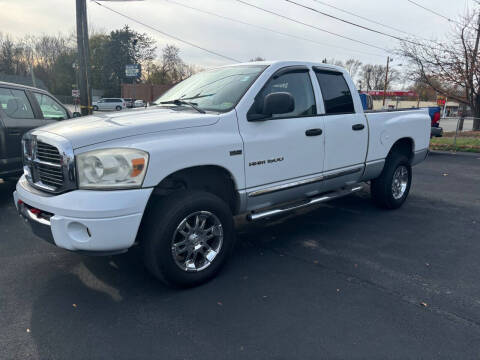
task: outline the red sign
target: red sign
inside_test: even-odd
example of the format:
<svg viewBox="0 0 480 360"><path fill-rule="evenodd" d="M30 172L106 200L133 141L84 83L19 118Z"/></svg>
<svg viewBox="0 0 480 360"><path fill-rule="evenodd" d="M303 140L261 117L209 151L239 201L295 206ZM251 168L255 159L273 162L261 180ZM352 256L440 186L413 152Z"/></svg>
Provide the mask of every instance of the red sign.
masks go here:
<svg viewBox="0 0 480 360"><path fill-rule="evenodd" d="M373 91L368 91L367 93L372 96L383 96L385 92L385 96L394 97L418 97L418 94L414 91L388 91L384 92L383 90L371 90Z"/></svg>

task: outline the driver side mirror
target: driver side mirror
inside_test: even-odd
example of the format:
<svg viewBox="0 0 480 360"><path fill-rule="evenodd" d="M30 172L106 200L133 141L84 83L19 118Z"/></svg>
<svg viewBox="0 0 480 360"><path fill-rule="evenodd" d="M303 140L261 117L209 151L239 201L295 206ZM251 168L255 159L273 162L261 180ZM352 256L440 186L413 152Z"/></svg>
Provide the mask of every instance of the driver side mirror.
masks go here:
<svg viewBox="0 0 480 360"><path fill-rule="evenodd" d="M295 101L292 95L288 92L275 92L267 95L263 100L263 106L260 104L254 104L252 109L259 109L261 106L261 113L251 113L247 114L247 121L260 121L269 118L273 115L284 114L291 112L295 109Z"/></svg>

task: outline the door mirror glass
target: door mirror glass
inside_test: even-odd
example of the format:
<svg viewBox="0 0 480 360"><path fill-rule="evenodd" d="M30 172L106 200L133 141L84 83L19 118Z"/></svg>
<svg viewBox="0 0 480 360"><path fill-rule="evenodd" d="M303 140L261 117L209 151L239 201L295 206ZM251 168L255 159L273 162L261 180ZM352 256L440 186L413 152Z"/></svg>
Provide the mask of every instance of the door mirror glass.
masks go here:
<svg viewBox="0 0 480 360"><path fill-rule="evenodd" d="M81 117L81 113L79 112L75 112L72 114L73 118L80 117Z"/></svg>
<svg viewBox="0 0 480 360"><path fill-rule="evenodd" d="M271 93L264 97L263 114L269 116L281 114L285 114L294 111L295 107L295 101L292 95L288 92L274 92L276 93Z"/></svg>

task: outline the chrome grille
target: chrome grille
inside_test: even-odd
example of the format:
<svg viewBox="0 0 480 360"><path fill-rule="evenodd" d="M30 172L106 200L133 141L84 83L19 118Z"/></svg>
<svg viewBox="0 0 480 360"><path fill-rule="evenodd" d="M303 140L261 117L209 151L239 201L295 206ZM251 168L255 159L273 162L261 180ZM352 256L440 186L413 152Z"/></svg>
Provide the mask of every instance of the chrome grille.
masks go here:
<svg viewBox="0 0 480 360"><path fill-rule="evenodd" d="M56 189L62 187L64 178L63 175L62 162L62 158L58 150L55 146L39 141L36 142L36 147L33 151L36 155L36 159L40 160L37 166L38 176L41 182L46 185Z"/></svg>
<svg viewBox="0 0 480 360"><path fill-rule="evenodd" d="M28 181L35 187L48 192L57 193L61 193L76 188L75 171L73 150L69 142L65 139L56 135L43 133L39 131L33 131L35 132L26 134L23 140L25 174Z"/></svg>
<svg viewBox="0 0 480 360"><path fill-rule="evenodd" d="M38 141L37 140L36 155L37 159L38 159L45 162L49 162L61 165L61 156L58 150L55 146Z"/></svg>
<svg viewBox="0 0 480 360"><path fill-rule="evenodd" d="M49 185L55 187L59 187L63 186L63 173L62 169L39 163L38 166L38 174L40 179L44 184Z"/></svg>

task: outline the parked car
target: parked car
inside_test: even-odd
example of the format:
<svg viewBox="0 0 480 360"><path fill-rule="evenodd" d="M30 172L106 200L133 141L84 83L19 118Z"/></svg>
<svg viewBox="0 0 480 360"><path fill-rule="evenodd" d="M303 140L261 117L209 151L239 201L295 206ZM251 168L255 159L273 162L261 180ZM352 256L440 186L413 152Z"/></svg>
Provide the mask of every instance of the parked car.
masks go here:
<svg viewBox="0 0 480 360"><path fill-rule="evenodd" d="M62 105L59 101L46 91L36 88L5 82L0 82L0 178L17 177L23 173L21 139L24 134L31 129L51 123L55 123L61 120L72 118L72 115L68 109Z"/></svg>
<svg viewBox="0 0 480 360"><path fill-rule="evenodd" d="M437 106L432 106L434 107L428 107L429 114L431 119L431 137L442 137L443 135L443 128L439 127L439 123L441 115L441 108Z"/></svg>
<svg viewBox="0 0 480 360"><path fill-rule="evenodd" d="M135 103L135 107L145 107L146 105L146 104L143 100L139 99L137 100L135 100L134 105Z"/></svg>
<svg viewBox="0 0 480 360"><path fill-rule="evenodd" d="M121 253L137 243L142 247L146 266L160 279L174 286L193 286L212 278L225 262L234 245L234 215L240 215L251 221L257 221L360 191L369 183L374 202L385 209L399 208L408 196L412 180L412 167L427 158L431 122L426 109L364 113L359 95L347 71L337 66L317 63L279 61L238 64L198 73L176 85L146 109L121 114L87 117L64 124L53 124L27 134L24 139L26 174L18 182L14 196L15 205L39 235L61 248L98 255Z"/></svg>
<svg viewBox="0 0 480 360"><path fill-rule="evenodd" d="M127 108L133 108L134 106L135 100L132 98L123 98L123 99L125 102Z"/></svg>
<svg viewBox="0 0 480 360"><path fill-rule="evenodd" d="M93 109L94 111L105 110L115 110L119 111L126 108L126 103L124 99L120 98L102 98L97 101L92 103Z"/></svg>

